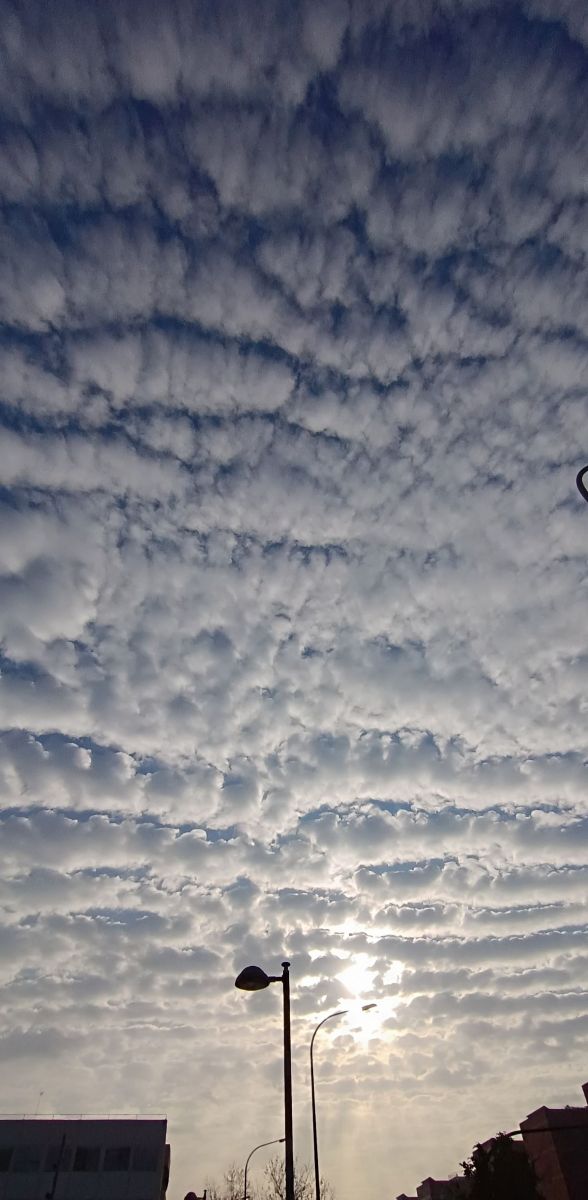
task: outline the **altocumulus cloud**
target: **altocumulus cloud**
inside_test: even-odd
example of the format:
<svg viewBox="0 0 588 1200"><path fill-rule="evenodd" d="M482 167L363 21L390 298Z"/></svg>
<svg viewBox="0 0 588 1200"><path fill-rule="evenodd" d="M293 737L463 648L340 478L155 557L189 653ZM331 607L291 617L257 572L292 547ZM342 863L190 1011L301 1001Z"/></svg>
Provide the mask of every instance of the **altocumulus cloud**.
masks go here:
<svg viewBox="0 0 588 1200"><path fill-rule="evenodd" d="M237 995L232 978L245 963L293 961L297 1148L309 1153L306 1049L313 1022L348 998L352 964L383 1018L366 1043L333 1026L320 1101L325 1168L345 1200L359 1189L375 1196L453 1168L471 1145L545 1101L573 1102L588 1042L586 734L588 685L585 600L588 524L572 480L586 453L588 16L581 0L333 2L19 4L3 3L0 154L1 362L0 774L2 779L1 1107L31 1110L41 1088L50 1110L168 1110L174 1157L173 1200L279 1129L279 997Z"/></svg>

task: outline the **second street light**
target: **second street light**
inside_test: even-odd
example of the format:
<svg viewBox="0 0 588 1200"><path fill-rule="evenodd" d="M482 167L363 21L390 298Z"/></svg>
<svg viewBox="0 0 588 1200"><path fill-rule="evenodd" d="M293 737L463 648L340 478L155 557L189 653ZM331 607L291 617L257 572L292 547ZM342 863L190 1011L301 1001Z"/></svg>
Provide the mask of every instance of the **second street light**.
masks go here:
<svg viewBox="0 0 588 1200"><path fill-rule="evenodd" d="M247 1193L247 1187L248 1167L250 1159L256 1151L264 1147L276 1144L280 1144L284 1142L285 1138L278 1138L280 1139L275 1139L256 1145L251 1151L246 1160L244 1170L243 1200L248 1200Z"/></svg>
<svg viewBox="0 0 588 1200"><path fill-rule="evenodd" d="M283 1032L284 1088L285 1138L285 1200L294 1200L294 1162L293 1139L292 1103L291 1051L290 1010L289 962L285 961L282 965L283 971L281 976L269 976L259 967L251 965L242 970L235 981L235 987L247 991L256 991L264 989L272 983L281 982L283 987Z"/></svg>
<svg viewBox="0 0 588 1200"><path fill-rule="evenodd" d="M310 1043L310 1070L313 1138L313 1148L315 1183L315 1200L321 1200L320 1189L320 1174L318 1148L318 1142L316 1108L314 1062L313 1054L315 1037L319 1030L327 1021L346 1014L349 1010L345 1009L333 1012L324 1017L315 1028ZM361 1011L366 1012L377 1006L373 1002L362 1006Z"/></svg>

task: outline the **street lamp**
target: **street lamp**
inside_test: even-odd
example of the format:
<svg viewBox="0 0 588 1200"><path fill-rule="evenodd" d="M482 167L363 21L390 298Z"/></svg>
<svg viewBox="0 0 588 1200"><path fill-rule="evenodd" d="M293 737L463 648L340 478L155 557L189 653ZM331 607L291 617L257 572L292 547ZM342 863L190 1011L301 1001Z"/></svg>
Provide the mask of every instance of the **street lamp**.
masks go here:
<svg viewBox="0 0 588 1200"><path fill-rule="evenodd" d="M291 1054L289 961L282 962L283 972L281 976L268 976L261 968L251 965L242 970L235 981L235 986L246 991L256 991L264 989L274 982L281 982L283 987L283 1047L284 1075L285 1145L285 1200L294 1200L294 1163L293 1140Z"/></svg>
<svg viewBox="0 0 588 1200"><path fill-rule="evenodd" d="M314 1030L310 1044L310 1068L313 1136L314 1170L315 1176L315 1200L321 1200L320 1189L320 1178L316 1110L314 1068L313 1051L315 1037L319 1030L327 1021L346 1014L349 1010L343 1009L329 1014L321 1020ZM364 1012L374 1008L377 1005L373 1002L362 1006L361 1011Z"/></svg>
<svg viewBox="0 0 588 1200"><path fill-rule="evenodd" d="M244 1179L243 1200L247 1200L247 1181L248 1165L251 1158L255 1152L261 1148L275 1144L282 1143L286 1140L283 1137L278 1139L275 1139L259 1144L252 1149L245 1163L244 1174Z"/></svg>
<svg viewBox="0 0 588 1200"><path fill-rule="evenodd" d="M584 476L588 474L588 464L577 473L576 482L578 489L585 500L588 501L588 488L584 481Z"/></svg>

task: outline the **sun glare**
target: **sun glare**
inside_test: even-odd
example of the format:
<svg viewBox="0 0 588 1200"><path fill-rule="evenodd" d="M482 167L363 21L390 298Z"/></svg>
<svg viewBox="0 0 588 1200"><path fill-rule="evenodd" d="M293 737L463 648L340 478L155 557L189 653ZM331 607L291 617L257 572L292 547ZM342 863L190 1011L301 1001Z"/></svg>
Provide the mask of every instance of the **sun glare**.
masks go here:
<svg viewBox="0 0 588 1200"><path fill-rule="evenodd" d="M391 963L386 973L383 978L383 983L386 985L400 983L404 970L404 965L401 961L397 960Z"/></svg>
<svg viewBox="0 0 588 1200"><path fill-rule="evenodd" d="M387 1041L394 1037L394 1029L390 1022L394 1022L396 1010L401 1002L400 995L390 994L390 986L395 993L394 985L400 983L405 965L399 960L391 961L381 982L385 985L385 994L374 985L379 973L375 967L375 958L366 953L346 957L342 963L342 970L335 975L344 988L340 996L341 1006L349 1009L344 1022L355 1041L366 1044L376 1038ZM362 1011L362 1006L375 1003L375 1007L369 1011Z"/></svg>
<svg viewBox="0 0 588 1200"><path fill-rule="evenodd" d="M348 961L348 965L335 977L343 983L347 993L357 1001L363 1000L367 1003L372 999L371 994L375 973L371 968L373 961L368 955L361 954Z"/></svg>

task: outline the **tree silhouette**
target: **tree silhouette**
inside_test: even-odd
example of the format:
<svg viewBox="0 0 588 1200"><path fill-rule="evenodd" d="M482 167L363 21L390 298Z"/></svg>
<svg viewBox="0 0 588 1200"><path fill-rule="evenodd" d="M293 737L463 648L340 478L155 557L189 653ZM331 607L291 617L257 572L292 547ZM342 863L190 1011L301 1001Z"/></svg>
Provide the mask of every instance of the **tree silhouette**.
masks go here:
<svg viewBox="0 0 588 1200"><path fill-rule="evenodd" d="M262 1183L255 1185L248 1175L247 1190L249 1200L285 1200L285 1175L283 1158L276 1155L268 1160L264 1169ZM244 1168L232 1163L224 1173L221 1184L207 1179L206 1184L208 1200L243 1200L244 1182ZM301 1163L297 1160L295 1165L294 1195L296 1200L315 1200L314 1169L307 1163ZM321 1200L335 1200L334 1192L330 1183L321 1177Z"/></svg>
<svg viewBox="0 0 588 1200"><path fill-rule="evenodd" d="M471 1182L470 1200L541 1200L534 1170L522 1145L513 1143L513 1139L500 1132L486 1147L479 1144L474 1148L471 1158L461 1164L465 1175Z"/></svg>
<svg viewBox="0 0 588 1200"><path fill-rule="evenodd" d="M260 1200L285 1200L285 1176L283 1158L274 1155L266 1164L264 1174L264 1183L260 1192ZM315 1192L314 1169L307 1163L300 1163L297 1159L295 1163L294 1194L295 1200L314 1200ZM320 1184L321 1200L335 1200L333 1188L325 1179L321 1177Z"/></svg>
<svg viewBox="0 0 588 1200"><path fill-rule="evenodd" d="M225 1171L220 1184L215 1181L206 1180L206 1191L208 1200L243 1200L244 1182L244 1168L233 1163ZM248 1192L251 1196L251 1190L248 1186Z"/></svg>

